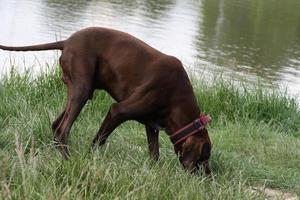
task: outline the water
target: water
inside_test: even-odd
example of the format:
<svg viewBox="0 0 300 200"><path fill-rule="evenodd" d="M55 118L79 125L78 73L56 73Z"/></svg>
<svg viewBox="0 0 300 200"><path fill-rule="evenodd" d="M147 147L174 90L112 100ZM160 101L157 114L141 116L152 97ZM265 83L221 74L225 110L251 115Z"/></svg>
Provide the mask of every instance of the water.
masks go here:
<svg viewBox="0 0 300 200"><path fill-rule="evenodd" d="M187 68L192 68L200 76L205 76L209 73L222 72L230 79L238 80L242 79L251 82L258 79L266 85L277 85L283 87L287 87L290 93L295 94L300 93L300 0L294 0L281 1L277 0L194 0L84 0L73 1L69 0L0 0L0 18L1 24L0 43L7 45L24 45L41 43L64 39L74 32L88 26L101 26L115 28L132 34L165 53L173 55L181 59ZM31 68L36 71L40 71L45 62L52 64L59 53L46 52L11 53L0 51L0 73L5 73L13 64L21 71L24 67Z"/></svg>

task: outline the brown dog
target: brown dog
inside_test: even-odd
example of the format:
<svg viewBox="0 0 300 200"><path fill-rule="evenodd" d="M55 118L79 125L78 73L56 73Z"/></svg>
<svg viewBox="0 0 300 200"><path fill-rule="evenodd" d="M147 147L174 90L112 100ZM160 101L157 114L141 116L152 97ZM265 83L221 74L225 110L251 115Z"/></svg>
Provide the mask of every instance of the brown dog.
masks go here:
<svg viewBox="0 0 300 200"><path fill-rule="evenodd" d="M58 49L63 50L59 61L63 72L62 80L67 86L67 102L64 110L52 124L55 141L59 143L59 150L65 158L69 157L67 142L68 135L72 125L88 99L92 98L95 89L102 89L108 92L117 102L112 104L93 142L94 146L103 144L114 129L127 120L136 120L145 125L149 147L150 155L153 159L157 160L159 156L159 149L158 138L159 128L163 128L169 136L199 118L200 112L191 84L182 64L177 58L161 53L140 40L126 33L110 29L93 27L84 29L75 33L67 40L46 44L22 47L9 47L0 45L0 49L15 51L34 51ZM174 144L175 151L185 169L194 172L202 163L206 174L210 174L208 163L211 149L211 145L207 130L204 126L194 130L194 134L188 135L179 143Z"/></svg>

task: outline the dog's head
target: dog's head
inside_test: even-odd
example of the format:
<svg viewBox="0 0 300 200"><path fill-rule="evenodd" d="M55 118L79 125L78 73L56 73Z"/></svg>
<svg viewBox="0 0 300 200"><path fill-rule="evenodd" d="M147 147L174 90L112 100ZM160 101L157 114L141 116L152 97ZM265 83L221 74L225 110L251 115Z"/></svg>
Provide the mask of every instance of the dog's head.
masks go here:
<svg viewBox="0 0 300 200"><path fill-rule="evenodd" d="M208 160L210 158L211 148L211 143L206 129L203 129L197 134L191 136L186 139L182 144L181 149L179 153L179 158L181 163L186 170L192 173L193 173L199 170L202 164L205 173L206 175L210 175L211 171L209 167Z"/></svg>

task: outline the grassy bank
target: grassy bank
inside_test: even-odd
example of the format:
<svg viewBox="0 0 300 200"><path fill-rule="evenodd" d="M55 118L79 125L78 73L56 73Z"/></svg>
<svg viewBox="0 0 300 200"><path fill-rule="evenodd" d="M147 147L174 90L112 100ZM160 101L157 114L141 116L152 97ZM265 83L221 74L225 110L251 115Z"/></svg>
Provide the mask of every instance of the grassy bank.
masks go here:
<svg viewBox="0 0 300 200"><path fill-rule="evenodd" d="M88 102L71 130L70 142L72 157L70 161L63 161L61 157L52 146L52 133L50 127L51 123L63 108L65 100L65 90L57 71L47 73L34 79L29 74L21 75L13 73L4 77L0 82L0 199L122 199L263 199L263 194L254 194L249 191L250 186L264 186L294 192L300 195L300 112L296 102L292 99L275 91L266 91L260 87L238 87L221 79L208 83L204 81L194 81L194 87L199 103L205 112L212 114L213 122L209 128L210 135L213 143L213 150L211 164L215 177L213 181L207 180L202 176L191 176L183 171L174 153L173 148L169 140L162 131L160 137L160 148L161 156L159 162L155 163L149 160L144 127L134 122L126 122L114 132L105 146L93 153L88 153L89 146L112 101L108 95L102 92L97 92L92 101Z"/></svg>

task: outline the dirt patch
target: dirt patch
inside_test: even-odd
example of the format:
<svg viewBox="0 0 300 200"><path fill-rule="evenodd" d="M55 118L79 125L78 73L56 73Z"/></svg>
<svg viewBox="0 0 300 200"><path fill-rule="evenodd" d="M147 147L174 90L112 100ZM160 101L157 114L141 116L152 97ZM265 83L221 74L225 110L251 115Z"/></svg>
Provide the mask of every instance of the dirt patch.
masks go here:
<svg viewBox="0 0 300 200"><path fill-rule="evenodd" d="M289 192L285 192L277 189L266 188L262 187L251 187L250 190L251 193L258 194L262 194L264 195L266 200L299 200L297 194Z"/></svg>

